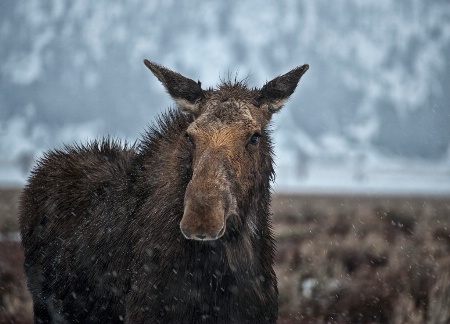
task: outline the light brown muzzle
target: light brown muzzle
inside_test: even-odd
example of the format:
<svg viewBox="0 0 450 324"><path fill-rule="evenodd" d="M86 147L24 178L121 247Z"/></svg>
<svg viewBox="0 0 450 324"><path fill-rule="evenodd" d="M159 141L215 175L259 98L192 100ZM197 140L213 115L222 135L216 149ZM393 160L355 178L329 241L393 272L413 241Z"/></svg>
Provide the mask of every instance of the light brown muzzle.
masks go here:
<svg viewBox="0 0 450 324"><path fill-rule="evenodd" d="M180 228L183 234L187 239L202 240L214 240L219 238L225 233L226 225L226 221L229 215L235 212L236 205L235 200L231 192L231 188L229 167L226 157L217 150L210 150L203 153L194 168L193 176L187 187L185 195L184 212L183 217L180 223Z"/></svg>

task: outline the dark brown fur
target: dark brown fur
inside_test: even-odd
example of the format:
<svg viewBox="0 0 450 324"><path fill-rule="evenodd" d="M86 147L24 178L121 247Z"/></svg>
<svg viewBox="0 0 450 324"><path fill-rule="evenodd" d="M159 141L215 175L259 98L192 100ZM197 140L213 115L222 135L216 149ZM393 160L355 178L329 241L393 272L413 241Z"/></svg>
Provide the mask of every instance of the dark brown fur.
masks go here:
<svg viewBox="0 0 450 324"><path fill-rule="evenodd" d="M108 139L83 146L69 146L62 150L52 151L39 161L22 196L20 216L22 240L25 251L25 269L29 288L33 296L35 321L59 323L112 322L145 323L161 322L190 323L202 322L237 323L275 323L278 311L276 278L273 269L274 243L269 212L270 196L270 182L273 177L271 144L267 127L270 117L293 92L307 65L296 69L267 83L261 90L250 90L242 83L225 83L217 89L202 90L200 84L146 60L147 65L163 84L185 114L171 110L160 118L157 125L149 130L138 145L131 146Z"/></svg>

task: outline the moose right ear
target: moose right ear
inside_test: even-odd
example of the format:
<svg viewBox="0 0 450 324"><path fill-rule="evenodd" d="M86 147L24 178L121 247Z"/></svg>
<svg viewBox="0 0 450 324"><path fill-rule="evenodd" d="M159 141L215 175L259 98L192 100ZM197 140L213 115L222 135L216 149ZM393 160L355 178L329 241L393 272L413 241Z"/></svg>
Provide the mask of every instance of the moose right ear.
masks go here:
<svg viewBox="0 0 450 324"><path fill-rule="evenodd" d="M199 102L205 97L201 85L200 81L196 82L193 80L185 77L164 67L153 62L151 62L146 59L145 58L144 63L152 72L164 86L170 95L177 103L180 109L184 112L190 113L196 116L200 115Z"/></svg>

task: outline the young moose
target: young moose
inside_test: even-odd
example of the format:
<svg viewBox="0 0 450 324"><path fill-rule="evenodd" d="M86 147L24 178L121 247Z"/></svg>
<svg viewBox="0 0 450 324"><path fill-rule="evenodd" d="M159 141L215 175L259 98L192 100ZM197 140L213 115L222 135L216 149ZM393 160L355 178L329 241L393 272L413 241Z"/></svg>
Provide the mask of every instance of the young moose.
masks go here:
<svg viewBox="0 0 450 324"><path fill-rule="evenodd" d="M83 146L70 146L48 153L38 162L23 193L20 210L20 223L28 285L33 297L35 323L125 322L130 323L275 323L278 311L276 278L273 269L274 245L269 209L270 199L270 183L274 175L271 143L267 127L273 113L278 111L294 91L301 77L309 69L306 64L268 82L260 89L248 89L244 82L224 82L215 89L202 90L201 84L145 59L145 64L162 83L180 108L177 112L171 110L160 118L157 125L149 130L138 145L131 146L108 139Z"/></svg>

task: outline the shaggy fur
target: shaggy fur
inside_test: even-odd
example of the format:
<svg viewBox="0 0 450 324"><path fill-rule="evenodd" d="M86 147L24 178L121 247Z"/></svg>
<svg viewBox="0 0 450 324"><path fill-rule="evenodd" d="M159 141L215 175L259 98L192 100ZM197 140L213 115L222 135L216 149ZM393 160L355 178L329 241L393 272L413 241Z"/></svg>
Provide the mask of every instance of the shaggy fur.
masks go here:
<svg viewBox="0 0 450 324"><path fill-rule="evenodd" d="M225 179L231 184L226 189L236 199L235 214L222 216L226 224L225 232L209 241L185 238L180 230L180 223L187 212L184 207L191 199L187 192L187 186L194 186L191 195L198 193L195 177L198 156L210 148L201 149L190 144L186 131L196 123L198 133L207 139L201 128L208 120L205 116L235 118L238 105L231 92L222 99L225 104L213 104L207 99L212 93L202 91L199 83L187 83L195 88L183 98L193 110L200 100L203 106L218 106L229 111L217 115L206 108L186 114L171 110L158 119L157 125L151 128L136 145L123 144L110 139L81 146L70 146L48 153L37 164L22 195L20 211L20 222L28 287L33 297L35 323L48 323L124 322L133 323L272 323L276 322L278 307L276 278L273 270L274 246L269 209L270 199L270 185L273 175L271 142L266 127L268 120L262 125L259 143L249 148L228 148L225 152L237 152L250 161L239 166L241 174L237 178L236 161L226 162L228 154L216 162L230 169ZM148 63L178 103L182 96L162 78L175 75L177 84L184 81L183 77L153 63ZM261 94L238 83L234 89L256 100ZM251 105L253 117L261 107ZM201 228L193 220L189 220L191 228ZM203 179L211 183L215 179Z"/></svg>

